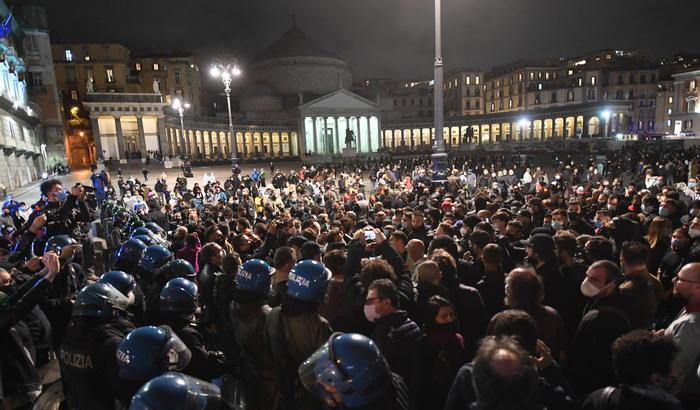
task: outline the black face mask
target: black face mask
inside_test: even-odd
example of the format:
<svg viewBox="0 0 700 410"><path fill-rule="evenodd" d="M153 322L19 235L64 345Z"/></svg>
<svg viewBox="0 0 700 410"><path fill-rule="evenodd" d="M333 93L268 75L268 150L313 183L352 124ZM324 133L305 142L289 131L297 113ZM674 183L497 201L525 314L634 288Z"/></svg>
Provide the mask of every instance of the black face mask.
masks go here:
<svg viewBox="0 0 700 410"><path fill-rule="evenodd" d="M452 333L457 333L459 329L459 324L457 320L451 322L442 324L435 324L432 326L435 330L439 332Z"/></svg>

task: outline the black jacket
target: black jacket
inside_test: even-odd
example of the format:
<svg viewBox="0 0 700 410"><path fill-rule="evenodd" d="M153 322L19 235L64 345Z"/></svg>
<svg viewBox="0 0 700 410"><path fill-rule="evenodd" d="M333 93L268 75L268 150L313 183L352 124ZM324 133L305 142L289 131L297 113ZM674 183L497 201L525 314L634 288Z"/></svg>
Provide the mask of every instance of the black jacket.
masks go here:
<svg viewBox="0 0 700 410"><path fill-rule="evenodd" d="M397 311L381 318L376 321L374 329L370 337L375 343L388 363L392 371L398 374L405 380L411 394L418 388L420 377L420 343L422 332L418 325L410 319L405 311Z"/></svg>
<svg viewBox="0 0 700 410"><path fill-rule="evenodd" d="M50 288L50 282L36 277L19 287L16 293L9 297L4 306L0 308L0 397L33 392L39 392L41 388L41 383L31 356L33 348L29 334L29 330L23 320L26 316L38 303Z"/></svg>
<svg viewBox="0 0 700 410"><path fill-rule="evenodd" d="M58 353L65 395L70 408L81 410L113 410L115 401L119 399L125 402L129 399L123 391L125 384L119 382L116 352L118 346L127 333L134 328L130 323L124 321L116 322L106 322L90 318L80 318L72 320L68 328L66 338Z"/></svg>

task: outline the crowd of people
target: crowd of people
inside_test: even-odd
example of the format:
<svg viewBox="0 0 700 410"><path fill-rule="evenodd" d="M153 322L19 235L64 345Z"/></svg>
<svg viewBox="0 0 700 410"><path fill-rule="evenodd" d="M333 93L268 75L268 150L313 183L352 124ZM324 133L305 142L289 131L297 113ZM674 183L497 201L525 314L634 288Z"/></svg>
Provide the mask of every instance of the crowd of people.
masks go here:
<svg viewBox="0 0 700 410"><path fill-rule="evenodd" d="M588 157L563 154L544 159L499 153L451 156L445 180L437 180L428 155L308 164L291 171L256 169L247 176L239 170L223 182L209 175L201 186L182 177L170 182L164 173L151 181L94 171L91 186L64 187L58 178L41 183L41 200L29 206L7 198L0 217L0 401L3 409L55 408L76 409L224 409L299 410L329 408L382 409L700 409L700 150L676 148L658 143L632 146Z"/></svg>

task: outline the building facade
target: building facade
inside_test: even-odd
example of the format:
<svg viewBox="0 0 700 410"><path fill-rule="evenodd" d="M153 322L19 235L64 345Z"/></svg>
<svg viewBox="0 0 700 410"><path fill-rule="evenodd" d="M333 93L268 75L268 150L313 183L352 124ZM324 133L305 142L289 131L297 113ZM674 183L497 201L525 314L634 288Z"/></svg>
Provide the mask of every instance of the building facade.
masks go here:
<svg viewBox="0 0 700 410"><path fill-rule="evenodd" d="M188 102L191 106L190 110L195 115L202 115L202 75L200 66L192 55L175 53L171 51L145 50L133 53L132 72L139 78L142 92L151 92L155 81L158 82L159 91L163 95L165 104L171 104L175 98Z"/></svg>
<svg viewBox="0 0 700 410"><path fill-rule="evenodd" d="M484 97L482 93L482 82L484 74L482 71L474 69L457 69L449 72L446 76L444 82L444 111L446 117L474 115L482 114L484 105Z"/></svg>
<svg viewBox="0 0 700 410"><path fill-rule="evenodd" d="M690 70L673 75L673 81L674 93L668 95L666 100L667 106L666 112L669 118L670 124L673 127L672 134L682 136L700 136L700 105L697 98L700 97L700 70Z"/></svg>
<svg viewBox="0 0 700 410"><path fill-rule="evenodd" d="M30 104L38 114L40 118L40 126L35 130L37 139L44 142L46 155L46 165L51 166L65 162L66 156L71 154L66 151L66 136L63 121L63 105L56 80L46 11L42 6L25 5L15 10L22 24L24 35L23 45L24 59L27 65L27 71L26 82Z"/></svg>
<svg viewBox="0 0 700 410"><path fill-rule="evenodd" d="M0 40L0 53L3 57L0 63L0 146L2 150L0 157L0 193L6 193L15 190L39 178L44 171L45 153L42 149L42 142L37 140L36 129L39 124L37 113L32 107L28 98L26 82L27 66L25 61L19 53L22 49L24 32L16 18L11 21L11 33ZM11 12L4 2L0 1L0 17L4 20Z"/></svg>

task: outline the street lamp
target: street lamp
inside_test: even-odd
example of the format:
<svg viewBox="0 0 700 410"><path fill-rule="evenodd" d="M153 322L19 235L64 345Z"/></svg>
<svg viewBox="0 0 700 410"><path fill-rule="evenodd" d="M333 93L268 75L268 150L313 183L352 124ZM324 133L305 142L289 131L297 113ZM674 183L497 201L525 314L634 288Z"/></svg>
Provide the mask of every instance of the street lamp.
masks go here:
<svg viewBox="0 0 700 410"><path fill-rule="evenodd" d="M525 140L525 128L528 127L529 123L530 122L526 119L524 118L519 120L518 125L519 125L521 134L520 135L520 140L521 142Z"/></svg>
<svg viewBox="0 0 700 410"><path fill-rule="evenodd" d="M611 112L608 110L604 110L601 114L602 118L606 119L605 120L605 124L603 137L606 138L607 138L608 134L608 126L611 115Z"/></svg>
<svg viewBox="0 0 700 410"><path fill-rule="evenodd" d="M435 0L435 48L434 71L434 118L435 138L434 151L432 158L434 175L433 180L439 182L444 182L446 178L447 157L444 140L443 131L443 60L441 54L441 0Z"/></svg>
<svg viewBox="0 0 700 410"><path fill-rule="evenodd" d="M183 162L187 160L187 147L184 136L185 132L184 125L184 111L190 107L190 103L183 103L179 98L175 98L171 107L178 112L180 120L181 128L180 136L179 140L180 144L180 156L184 158L182 158Z"/></svg>
<svg viewBox="0 0 700 410"><path fill-rule="evenodd" d="M238 65L237 59L226 61L222 61L214 60L210 69L210 75L215 78L221 78L226 96L228 108L229 128L232 143L231 152L231 159L232 173L236 172L238 159L237 144L233 129L230 96L231 90L230 86L232 81L232 77L237 77L241 75L241 71Z"/></svg>

